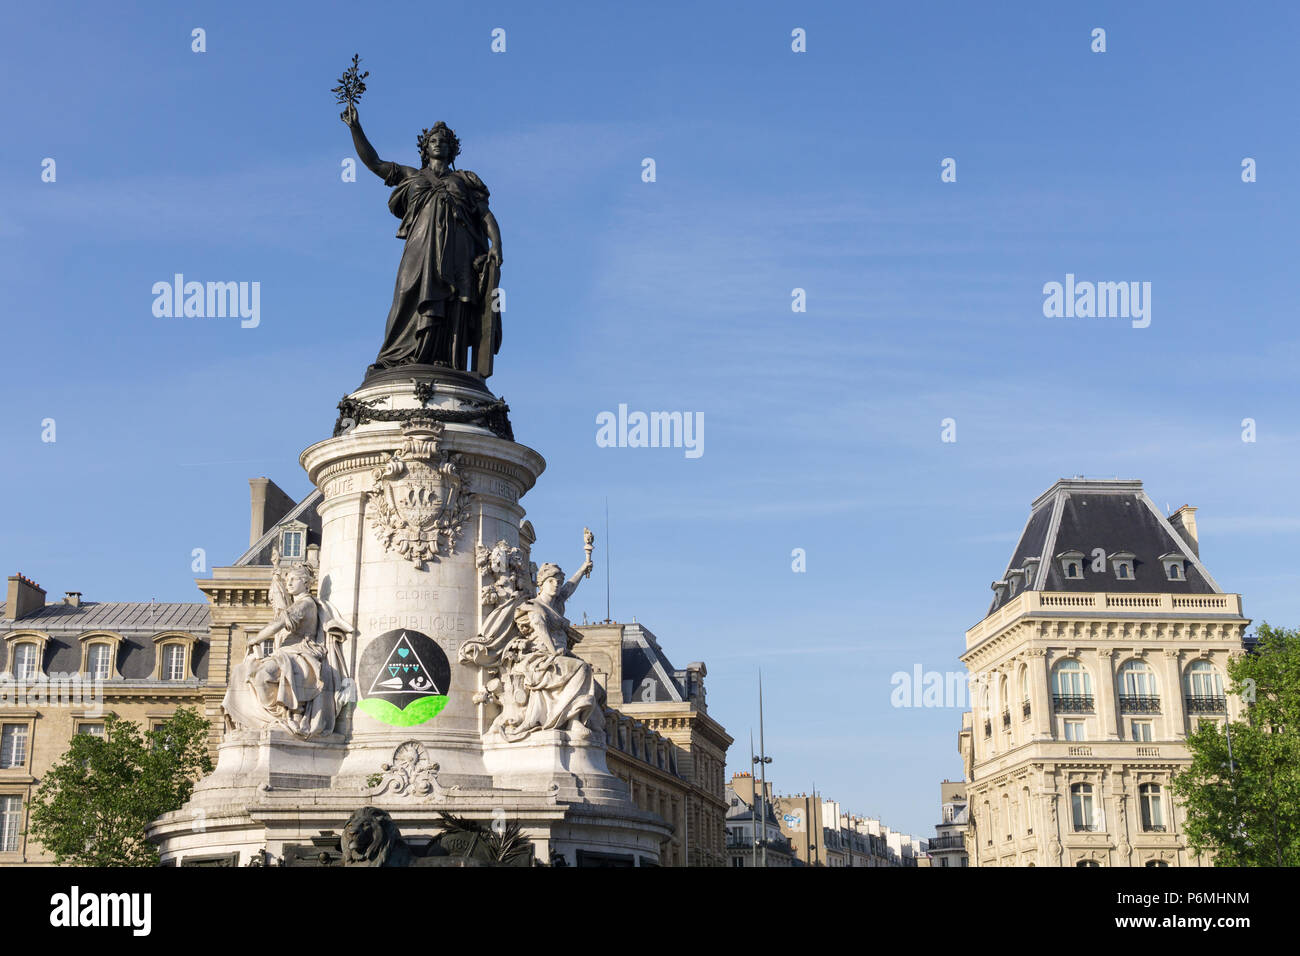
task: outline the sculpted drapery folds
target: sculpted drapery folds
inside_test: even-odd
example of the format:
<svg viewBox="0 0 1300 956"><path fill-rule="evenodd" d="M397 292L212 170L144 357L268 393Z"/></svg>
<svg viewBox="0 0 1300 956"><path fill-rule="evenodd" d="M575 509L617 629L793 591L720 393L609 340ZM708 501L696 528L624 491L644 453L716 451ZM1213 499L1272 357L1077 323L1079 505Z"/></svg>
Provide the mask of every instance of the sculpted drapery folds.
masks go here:
<svg viewBox="0 0 1300 956"><path fill-rule="evenodd" d="M240 729L262 729L278 727L303 738L333 733L339 713L354 696L341 644L352 631L329 602L313 597L309 591L315 569L299 563L282 570L275 555L270 598L274 611L272 619L250 643L243 661L232 665L230 683L222 705L228 726ZM265 654L261 642L274 638L272 652Z"/></svg>
<svg viewBox="0 0 1300 956"><path fill-rule="evenodd" d="M484 668L484 691L478 701L494 703L501 708L484 736L517 742L540 730L566 730L578 738L603 743L604 693L595 681L590 665L569 652L581 636L564 615L565 604L592 565L587 560L573 577L566 581L558 565L544 564L538 571L535 592L520 550L500 541L492 548L477 548L478 568L489 580L481 595L485 616L481 634L461 646L460 661Z"/></svg>
<svg viewBox="0 0 1300 956"><path fill-rule="evenodd" d="M380 159L362 130L355 105L349 105L340 116L350 128L359 160L393 189L388 208L401 222L396 236L405 241L383 343L372 368L383 369L413 364L427 364L474 372L485 378L492 374L493 357L500 348L501 327L497 296L502 255L499 227L488 205L489 191L475 173L452 168L460 147L456 134L442 122L422 132L418 140L422 164L419 169Z"/></svg>

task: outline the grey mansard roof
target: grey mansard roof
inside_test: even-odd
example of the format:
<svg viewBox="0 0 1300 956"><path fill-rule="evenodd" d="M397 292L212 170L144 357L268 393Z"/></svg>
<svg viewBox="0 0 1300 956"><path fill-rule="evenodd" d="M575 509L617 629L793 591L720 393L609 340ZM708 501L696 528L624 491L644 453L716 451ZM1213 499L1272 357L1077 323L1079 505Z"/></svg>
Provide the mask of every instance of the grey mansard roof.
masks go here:
<svg viewBox="0 0 1300 956"><path fill-rule="evenodd" d="M1135 593L1214 594L1222 591L1189 545L1145 493L1139 480L1060 479L1031 504L1031 513L1001 580L1009 584L999 595L997 591L987 613L992 613L1024 590L1069 592L1128 591ZM1117 579L1108 560L1105 572L1092 571L1093 552L1100 547L1108 557L1119 552L1133 553L1133 579ZM1082 578L1066 578L1059 556L1070 551L1082 553ZM1161 557L1171 554L1183 557L1185 580L1168 580ZM1011 572L1037 559L1033 577L1011 590Z"/></svg>
<svg viewBox="0 0 1300 956"><path fill-rule="evenodd" d="M210 619L208 603L116 602L84 602L79 605L61 603L47 604L15 621L9 617L6 605L0 603L0 633L29 629L49 634L49 639L42 664L46 673L72 673L80 670L82 653L80 637L91 632L106 631L121 635L123 639L117 658L118 670L124 680L145 680L153 673L157 650L152 638L167 632L183 632L196 637L191 660L194 675L201 681L207 678L207 648ZM0 646L0 659L7 667L9 647Z"/></svg>
<svg viewBox="0 0 1300 956"><path fill-rule="evenodd" d="M655 701L686 701L686 694L677 672L662 651L653 633L642 625L633 623L623 626L622 669L624 699L632 703L644 693Z"/></svg>
<svg viewBox="0 0 1300 956"><path fill-rule="evenodd" d="M84 602L77 606L62 603L46 604L44 608L25 615L21 620L21 626L51 633L62 632L84 633L93 630L105 630L117 632L141 631L153 634L174 630L206 635L209 627L209 607L207 603L111 602ZM5 604L0 603L0 630L13 630L15 622L8 617Z"/></svg>

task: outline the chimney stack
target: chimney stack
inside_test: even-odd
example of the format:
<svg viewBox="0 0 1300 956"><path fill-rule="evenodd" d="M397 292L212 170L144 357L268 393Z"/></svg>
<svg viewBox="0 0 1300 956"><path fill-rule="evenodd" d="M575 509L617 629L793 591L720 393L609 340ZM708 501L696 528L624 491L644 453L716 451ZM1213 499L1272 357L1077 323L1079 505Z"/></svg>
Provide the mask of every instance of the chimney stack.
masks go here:
<svg viewBox="0 0 1300 956"><path fill-rule="evenodd" d="M5 614L9 619L18 620L44 608L46 592L32 580L19 573L8 577L7 600Z"/></svg>
<svg viewBox="0 0 1300 956"><path fill-rule="evenodd" d="M1172 514L1169 518L1170 523L1185 541L1194 555L1199 558L1198 532L1195 516L1196 508L1189 505L1183 505Z"/></svg>
<svg viewBox="0 0 1300 956"><path fill-rule="evenodd" d="M250 479L250 508L251 514L249 547L255 544L268 530L276 525L293 507L295 502L273 482L264 477Z"/></svg>
<svg viewBox="0 0 1300 956"><path fill-rule="evenodd" d="M80 607L81 603L81 592L69 591L65 593L64 604L73 607Z"/></svg>

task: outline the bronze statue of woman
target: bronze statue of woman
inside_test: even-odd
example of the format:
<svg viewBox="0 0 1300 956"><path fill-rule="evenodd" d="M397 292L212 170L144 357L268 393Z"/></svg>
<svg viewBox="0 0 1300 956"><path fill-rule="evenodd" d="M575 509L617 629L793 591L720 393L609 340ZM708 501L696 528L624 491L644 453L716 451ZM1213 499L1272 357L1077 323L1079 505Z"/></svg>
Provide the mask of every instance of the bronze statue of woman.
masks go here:
<svg viewBox="0 0 1300 956"><path fill-rule="evenodd" d="M380 159L362 130L355 105L350 103L340 117L350 129L359 160L393 189L388 206L401 223L396 235L405 241L383 345L371 369L383 369L415 364L435 365L490 376L493 357L500 348L501 330L496 294L502 257L499 226L488 206L489 191L475 173L452 168L461 146L454 132L441 121L421 133L418 143L423 165L419 169Z"/></svg>

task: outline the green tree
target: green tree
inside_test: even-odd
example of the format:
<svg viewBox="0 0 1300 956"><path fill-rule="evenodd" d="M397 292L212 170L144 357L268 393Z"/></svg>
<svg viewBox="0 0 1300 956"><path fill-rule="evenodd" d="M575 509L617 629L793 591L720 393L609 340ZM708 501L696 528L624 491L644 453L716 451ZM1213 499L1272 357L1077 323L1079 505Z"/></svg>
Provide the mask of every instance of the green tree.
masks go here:
<svg viewBox="0 0 1300 956"><path fill-rule="evenodd" d="M1173 790L1183 801L1187 816L1185 829L1191 849L1212 854L1218 866L1300 866L1300 632L1260 624L1256 632L1257 648L1229 663L1230 693L1240 697L1246 706L1246 721L1232 722L1227 731L1208 720L1186 740L1192 755L1191 765L1173 778Z"/></svg>
<svg viewBox="0 0 1300 956"><path fill-rule="evenodd" d="M134 722L106 714L104 735L75 734L68 749L43 778L31 805L30 832L58 862L87 866L151 866L159 864L157 849L144 838L147 824L161 814L179 809L192 792L196 778L213 768L207 751L208 723L195 709L181 708L161 726L142 734Z"/></svg>

